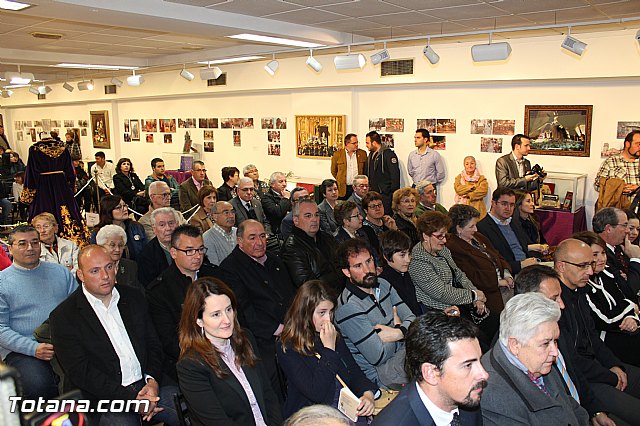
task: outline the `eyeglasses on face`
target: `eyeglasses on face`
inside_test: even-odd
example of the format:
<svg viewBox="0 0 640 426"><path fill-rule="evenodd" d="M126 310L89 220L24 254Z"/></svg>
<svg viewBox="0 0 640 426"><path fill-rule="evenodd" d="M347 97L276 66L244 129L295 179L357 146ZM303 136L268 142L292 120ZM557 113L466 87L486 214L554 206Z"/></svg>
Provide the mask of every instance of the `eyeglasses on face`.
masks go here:
<svg viewBox="0 0 640 426"><path fill-rule="evenodd" d="M445 239L446 239L446 233L440 234L436 234L434 233L430 235L441 241Z"/></svg>
<svg viewBox="0 0 640 426"><path fill-rule="evenodd" d="M37 240L27 241L23 240L17 241L19 242L14 243L20 250L24 250L28 248L30 246L33 248L40 245L40 241L38 238Z"/></svg>
<svg viewBox="0 0 640 426"><path fill-rule="evenodd" d="M594 269L596 265L596 261L587 262L583 263L575 263L564 260L561 261L563 262L572 265L580 269L581 270L585 270L589 268Z"/></svg>
<svg viewBox="0 0 640 426"><path fill-rule="evenodd" d="M120 204L116 206L113 210L118 210L116 209L123 210L127 210L128 208L129 207L125 204Z"/></svg>
<svg viewBox="0 0 640 426"><path fill-rule="evenodd" d="M369 203L368 208L377 209L384 207L382 203L376 203L374 204L370 204Z"/></svg>
<svg viewBox="0 0 640 426"><path fill-rule="evenodd" d="M169 192L167 193L155 194L151 194L151 196L160 196L164 198L169 198L171 197L171 193Z"/></svg>
<svg viewBox="0 0 640 426"><path fill-rule="evenodd" d="M200 247L196 249L182 249L175 247L173 248L177 250L186 254L185 255L190 257L195 255L197 253L201 255L205 255L208 251L207 247Z"/></svg>
<svg viewBox="0 0 640 426"><path fill-rule="evenodd" d="M246 188L240 188L239 190L243 192L252 192L256 189L253 187L248 187Z"/></svg>
<svg viewBox="0 0 640 426"><path fill-rule="evenodd" d="M358 218L362 217L360 213L356 213L355 215L350 215L349 217L350 221L351 219Z"/></svg>

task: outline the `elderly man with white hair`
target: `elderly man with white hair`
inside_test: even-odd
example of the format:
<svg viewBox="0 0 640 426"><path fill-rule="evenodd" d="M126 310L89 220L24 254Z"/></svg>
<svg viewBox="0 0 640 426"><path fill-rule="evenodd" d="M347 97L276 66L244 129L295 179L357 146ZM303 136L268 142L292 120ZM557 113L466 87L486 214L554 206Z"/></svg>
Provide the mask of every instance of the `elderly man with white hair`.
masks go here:
<svg viewBox="0 0 640 426"><path fill-rule="evenodd" d="M174 262L170 253L172 233L180 223L181 213L170 207L163 207L154 210L151 215L151 219L155 236L144 248L137 259L138 267L138 278L141 283L145 287Z"/></svg>
<svg viewBox="0 0 640 426"><path fill-rule="evenodd" d="M151 215L155 209L166 207L170 207L172 191L167 183L160 181L154 181L148 186L148 191L150 202L149 211L138 219L138 222L143 225L147 241L151 241L155 236ZM178 212L179 214L179 221L178 225L184 224L186 222L182 214Z"/></svg>
<svg viewBox="0 0 640 426"><path fill-rule="evenodd" d="M567 391L562 374L555 366L558 349L557 342L560 333L558 322L562 313L558 304L539 293L525 293L513 297L506 305L500 317L499 340L493 348L482 357L482 363L489 374L488 385L484 392L481 404L484 423L495 425L589 425L589 415Z"/></svg>
<svg viewBox="0 0 640 426"><path fill-rule="evenodd" d="M144 289L138 280L138 266L136 262L130 259L122 258L123 253L127 243L127 237L125 232L120 226L114 225L106 225L100 229L96 235L96 243L106 249L114 263L116 271L116 285L126 285L144 291Z"/></svg>

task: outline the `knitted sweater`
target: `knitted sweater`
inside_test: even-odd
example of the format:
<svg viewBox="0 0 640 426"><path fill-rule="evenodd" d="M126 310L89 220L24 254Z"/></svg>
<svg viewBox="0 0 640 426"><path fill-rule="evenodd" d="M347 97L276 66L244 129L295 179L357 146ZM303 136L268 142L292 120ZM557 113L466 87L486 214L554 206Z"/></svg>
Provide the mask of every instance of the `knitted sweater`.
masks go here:
<svg viewBox="0 0 640 426"><path fill-rule="evenodd" d="M32 335L34 330L48 318L51 311L63 301L76 289L78 284L67 268L61 265L42 261L37 267L31 270L26 270L13 265L0 272L0 358L4 359L10 352L15 352L34 357L38 344Z"/></svg>

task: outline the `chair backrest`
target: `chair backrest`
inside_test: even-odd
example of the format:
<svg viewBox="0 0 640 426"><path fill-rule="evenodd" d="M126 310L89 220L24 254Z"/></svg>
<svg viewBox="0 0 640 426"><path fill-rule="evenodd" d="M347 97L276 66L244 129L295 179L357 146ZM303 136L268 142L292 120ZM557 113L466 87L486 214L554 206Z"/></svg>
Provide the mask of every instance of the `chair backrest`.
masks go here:
<svg viewBox="0 0 640 426"><path fill-rule="evenodd" d="M188 406L183 394L179 391L173 394L173 399L177 414L178 419L180 423L180 426L191 426L191 422L189 417Z"/></svg>

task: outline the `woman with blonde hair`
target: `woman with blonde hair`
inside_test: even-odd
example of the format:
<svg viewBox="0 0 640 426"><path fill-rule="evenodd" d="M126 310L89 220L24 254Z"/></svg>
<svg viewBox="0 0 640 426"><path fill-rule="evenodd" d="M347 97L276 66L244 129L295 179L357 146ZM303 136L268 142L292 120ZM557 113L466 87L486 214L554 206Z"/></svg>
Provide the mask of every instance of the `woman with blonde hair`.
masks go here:
<svg viewBox="0 0 640 426"><path fill-rule="evenodd" d="M407 187L408 188L400 188L394 192L392 200L392 209L394 213L393 219L395 220L398 229L408 235L412 242L412 247L420 242L420 236L416 227L417 219L415 213L417 203L420 198L418 191L416 189Z"/></svg>
<svg viewBox="0 0 640 426"><path fill-rule="evenodd" d="M454 179L454 189L456 193L454 200L456 204L465 204L474 207L480 214L479 220L482 220L487 213L486 207L484 199L488 192L488 182L484 176L480 174L477 168L476 159L472 156L466 156L463 161L464 167L463 171Z"/></svg>
<svg viewBox="0 0 640 426"><path fill-rule="evenodd" d="M262 364L255 354L256 341L251 334L240 327L237 317L237 304L235 296L228 286L217 278L205 277L195 281L189 286L185 298L179 327L180 359L176 365L181 390L188 404L191 424L206 426L219 424L258 425L282 425L282 419L279 404Z"/></svg>

